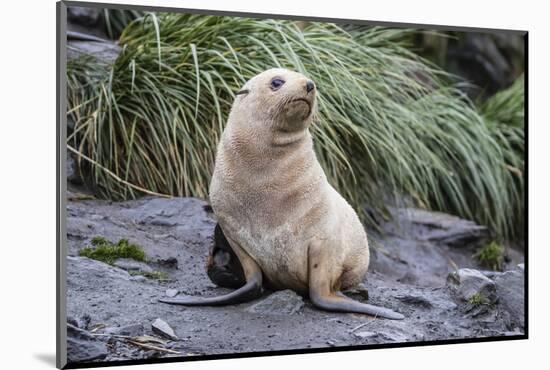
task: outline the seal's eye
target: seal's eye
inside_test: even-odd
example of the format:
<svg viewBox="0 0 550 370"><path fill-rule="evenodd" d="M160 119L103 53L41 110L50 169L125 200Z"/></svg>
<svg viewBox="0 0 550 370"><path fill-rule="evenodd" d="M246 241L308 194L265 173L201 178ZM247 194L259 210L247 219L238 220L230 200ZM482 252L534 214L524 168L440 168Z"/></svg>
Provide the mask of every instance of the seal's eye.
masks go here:
<svg viewBox="0 0 550 370"><path fill-rule="evenodd" d="M271 89L274 91L278 90L285 82L283 79L279 78L274 78L271 82Z"/></svg>

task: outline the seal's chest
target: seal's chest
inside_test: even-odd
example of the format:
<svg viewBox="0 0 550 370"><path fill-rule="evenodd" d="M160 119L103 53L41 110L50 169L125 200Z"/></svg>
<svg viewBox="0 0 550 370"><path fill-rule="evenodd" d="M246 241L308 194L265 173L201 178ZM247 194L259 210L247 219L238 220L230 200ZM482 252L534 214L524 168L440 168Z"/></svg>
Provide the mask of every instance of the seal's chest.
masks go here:
<svg viewBox="0 0 550 370"><path fill-rule="evenodd" d="M279 230L263 230L257 227L248 228L242 227L237 230L237 238L242 243L242 247L250 254L256 258L261 260L263 259L276 260L292 253L297 244L297 240L289 231Z"/></svg>
<svg viewBox="0 0 550 370"><path fill-rule="evenodd" d="M279 285L291 288L292 281L300 281L306 278L302 276L304 269L303 262L307 260L306 256L307 252L307 245L293 234L289 228L282 227L278 230L264 231L242 228L238 230L237 237L240 242L242 247L259 265L265 275L271 280Z"/></svg>

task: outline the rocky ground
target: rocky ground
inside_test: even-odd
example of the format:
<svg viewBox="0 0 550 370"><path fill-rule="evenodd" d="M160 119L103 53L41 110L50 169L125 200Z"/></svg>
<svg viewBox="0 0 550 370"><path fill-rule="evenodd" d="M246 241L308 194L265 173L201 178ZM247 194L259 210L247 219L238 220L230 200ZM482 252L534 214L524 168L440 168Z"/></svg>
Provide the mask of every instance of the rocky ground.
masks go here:
<svg viewBox="0 0 550 370"><path fill-rule="evenodd" d="M504 272L483 271L471 258L475 245L487 234L485 229L470 222L443 214L411 209L393 209L394 220L381 224L385 234L370 231L372 258L370 270L364 282L369 292L368 302L387 307L404 314L407 318L399 322L362 315L324 312L313 307L307 298L303 298L290 291L266 292L263 297L252 302L228 307L192 307L172 306L156 302L159 297L179 295L217 295L230 291L214 286L205 273L206 256L213 241L215 218L204 201L192 198L147 198L119 203L93 199L69 191L67 208L68 270L67 276L68 350L70 362L105 360L111 361L171 356L183 356L345 346L517 335L523 333L523 255L509 248ZM143 247L148 263L120 259L112 265L79 256L79 250L88 246L96 235L115 242L124 238ZM162 279L150 278L137 274L154 271L166 273ZM366 300L361 292L355 293L357 299Z"/></svg>

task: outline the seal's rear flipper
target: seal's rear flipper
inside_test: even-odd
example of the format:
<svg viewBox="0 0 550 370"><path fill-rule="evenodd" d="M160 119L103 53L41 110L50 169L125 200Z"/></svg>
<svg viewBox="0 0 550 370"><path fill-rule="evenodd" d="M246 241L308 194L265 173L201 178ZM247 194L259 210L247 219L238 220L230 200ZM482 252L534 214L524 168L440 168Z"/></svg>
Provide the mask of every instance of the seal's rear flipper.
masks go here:
<svg viewBox="0 0 550 370"><path fill-rule="evenodd" d="M355 313L362 313L377 317L380 317L388 319L401 320L405 318L405 316L389 309L359 302L347 297L334 294L330 294L325 296L318 295L310 293L310 297L315 306L328 311L346 312Z"/></svg>
<svg viewBox="0 0 550 370"><path fill-rule="evenodd" d="M315 243L309 246L308 255L309 281L309 295L312 302L315 306L328 311L346 312L353 313L361 313L383 318L399 320L406 318L401 314L385 308L359 302L348 297L342 293L333 289L334 280L340 278L330 274L331 269L330 260L325 256L326 250L320 245Z"/></svg>
<svg viewBox="0 0 550 370"><path fill-rule="evenodd" d="M167 299L159 299L159 302L176 305L197 306L218 306L242 303L249 301L261 295L262 281L261 271L258 273L253 275L245 285L238 289L230 293L221 296L213 297L191 297Z"/></svg>
<svg viewBox="0 0 550 370"><path fill-rule="evenodd" d="M242 267L246 281L244 285L232 292L221 296L213 297L192 297L168 299L159 299L160 302L170 304L192 306L215 306L235 304L249 301L260 296L262 291L262 281L263 279L262 272L259 266L238 244L228 239L230 245Z"/></svg>

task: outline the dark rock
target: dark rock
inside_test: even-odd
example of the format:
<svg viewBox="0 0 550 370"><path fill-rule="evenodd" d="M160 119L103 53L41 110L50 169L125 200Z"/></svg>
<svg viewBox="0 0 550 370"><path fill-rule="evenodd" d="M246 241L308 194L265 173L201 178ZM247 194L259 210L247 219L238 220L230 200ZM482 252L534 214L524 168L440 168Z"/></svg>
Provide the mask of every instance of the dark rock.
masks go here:
<svg viewBox="0 0 550 370"><path fill-rule="evenodd" d="M505 272L495 277L496 289L499 299L499 305L509 313L511 322L522 329L524 328L524 321L525 317L524 312L524 275L523 271L517 270Z"/></svg>
<svg viewBox="0 0 550 370"><path fill-rule="evenodd" d="M87 330L91 321L91 317L87 314L84 314L78 318L76 318L68 316L67 319L67 323L68 323L80 329Z"/></svg>
<svg viewBox="0 0 550 370"><path fill-rule="evenodd" d="M86 331L78 328L68 323L67 326L67 358L70 363L98 360L106 358L108 354L106 344L97 339Z"/></svg>
<svg viewBox="0 0 550 370"><path fill-rule="evenodd" d="M112 264L115 266L128 271L144 273L150 273L154 270L144 262L138 261L132 259L126 258L119 258Z"/></svg>
<svg viewBox="0 0 550 370"><path fill-rule="evenodd" d="M472 99L490 96L500 90L510 85L523 70L524 48L524 43L521 35L479 33L473 32L466 32L461 37L449 40L446 58L446 70L474 83L461 87Z"/></svg>
<svg viewBox="0 0 550 370"><path fill-rule="evenodd" d="M258 313L272 315L291 315L299 312L304 307L304 301L300 296L291 290L283 290L274 293L261 301L247 308L247 311L253 313Z"/></svg>
<svg viewBox="0 0 550 370"><path fill-rule="evenodd" d="M433 242L433 243L459 247L467 245L478 244L488 237L488 230L485 226L481 226L471 221L462 219L445 213L412 208L400 208L393 211L399 219L408 221L416 230L415 234L422 240Z"/></svg>
<svg viewBox="0 0 550 370"><path fill-rule="evenodd" d="M152 324L152 330L156 333L169 339L173 340L177 340L179 339L172 328L163 320L159 318L157 318Z"/></svg>
<svg viewBox="0 0 550 370"><path fill-rule="evenodd" d="M72 31L68 30L67 33L67 39L70 41L87 41L100 42L104 42L108 41L105 38L99 37L95 35L81 32L77 31Z"/></svg>
<svg viewBox="0 0 550 370"><path fill-rule="evenodd" d="M96 37L103 39L107 39L105 23L101 16L100 9L81 7L68 7L67 16L67 40L70 42L76 38L73 37L74 33L78 33L89 36Z"/></svg>
<svg viewBox="0 0 550 370"><path fill-rule="evenodd" d="M83 276L88 279L92 279L95 277L100 277L108 279L116 283L119 280L130 280L130 275L125 271L102 262L84 257L79 257L67 256L68 264L68 276L69 280L76 281L73 277L75 275Z"/></svg>
<svg viewBox="0 0 550 370"><path fill-rule="evenodd" d="M73 317L69 316L67 316L67 323L78 328L79 327L77 319Z"/></svg>
<svg viewBox="0 0 550 370"><path fill-rule="evenodd" d="M447 280L447 285L459 300L463 302L470 302L476 298L482 300L486 304L491 304L497 301L497 296L495 283L490 279L477 270L471 269L460 269L460 270L450 273Z"/></svg>
<svg viewBox="0 0 550 370"><path fill-rule="evenodd" d="M524 70L524 55L525 51L524 38L522 34L477 32L447 32L436 34L421 33L415 38L416 42L415 49L419 51L422 56L434 61L452 75L458 76L460 80L472 82L467 84L460 84L459 88L466 93L472 100L481 102L487 97L510 85ZM420 74L418 78L425 80Z"/></svg>
<svg viewBox="0 0 550 370"><path fill-rule="evenodd" d="M71 7L73 6L67 8L67 17L69 21L77 23L86 26L91 26L97 24L101 13L101 9L97 8L81 7Z"/></svg>
<svg viewBox="0 0 550 370"><path fill-rule="evenodd" d="M69 47L67 50L67 56L68 60L72 60L84 55L90 55L105 63L113 63L120 53L121 49L116 43L109 41L94 41L72 40L68 42Z"/></svg>
<svg viewBox="0 0 550 370"><path fill-rule="evenodd" d="M157 259L157 264L167 268L172 268L177 269L178 265L178 261L177 258L173 257L169 257L165 259Z"/></svg>
<svg viewBox="0 0 550 370"><path fill-rule="evenodd" d="M478 262L471 258L477 246L483 242L485 233L482 227L456 217L437 212L432 212L410 208L390 208L391 219L383 222L380 228L381 232L374 230L368 230L369 242L371 249L371 259L369 272L378 272L392 279L407 285L424 286L439 286L444 285L448 274L457 268L479 268ZM523 262L522 252L513 254L511 265Z"/></svg>

